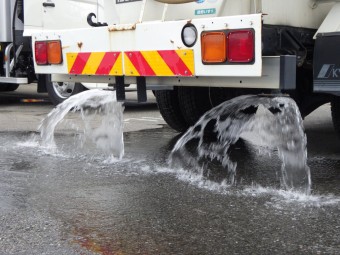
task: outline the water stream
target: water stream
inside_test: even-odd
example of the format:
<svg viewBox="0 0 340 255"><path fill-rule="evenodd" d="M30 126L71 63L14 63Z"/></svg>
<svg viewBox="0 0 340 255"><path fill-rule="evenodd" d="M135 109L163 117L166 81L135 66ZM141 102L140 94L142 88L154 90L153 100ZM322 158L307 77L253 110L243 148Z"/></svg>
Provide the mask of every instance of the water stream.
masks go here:
<svg viewBox="0 0 340 255"><path fill-rule="evenodd" d="M202 175L209 174L209 166L211 162L221 164L226 174L222 182L232 185L236 184L236 175L237 163L231 160L229 154L230 147L242 137L255 137L264 146L275 148L282 163L280 182L282 188L301 192L305 194L310 194L311 188L311 181L310 172L307 162L306 137L304 131L302 119L297 106L292 99L285 97L264 97L251 95L238 97L223 103L204 114L196 124L192 127L177 141L170 155L169 162L173 168L184 168ZM124 154L123 129L123 108L121 103L117 102L115 93L101 90L90 90L71 97L52 110L44 120L39 128L42 140L42 146L55 149L54 132L56 127L65 117L70 112L79 113L84 123L82 143L88 140L92 141L104 154L121 159ZM92 121L94 115L100 115L99 121Z"/></svg>
<svg viewBox="0 0 340 255"><path fill-rule="evenodd" d="M277 149L278 154L282 162L281 169L281 187L287 190L293 190L306 194L310 194L311 188L311 180L309 167L307 165L307 160L306 137L304 131L302 119L297 106L292 99L284 97L241 96L225 102L205 113L194 126L191 127L178 141L174 147L169 158L170 164L174 167L181 167L188 170L203 173L209 173L209 162L220 162L227 173L226 182L231 185L235 184L235 179L237 166L237 162L233 162L229 156L229 152L230 146L236 143L242 135L246 136L250 134L257 137L258 141L263 145L272 147Z"/></svg>
<svg viewBox="0 0 340 255"><path fill-rule="evenodd" d="M57 125L64 120L65 116L70 112L79 113L83 121L84 126L83 128L82 145L89 140L93 142L96 146L99 149L108 156L113 156L121 159L124 154L123 127L123 108L122 103L116 101L116 93L112 91L94 90L89 90L73 96L69 98L52 110L42 122L39 128L42 140L41 145L44 147L51 149L56 149L56 145L54 139L54 133ZM95 115L100 115L100 119L99 123L92 121Z"/></svg>

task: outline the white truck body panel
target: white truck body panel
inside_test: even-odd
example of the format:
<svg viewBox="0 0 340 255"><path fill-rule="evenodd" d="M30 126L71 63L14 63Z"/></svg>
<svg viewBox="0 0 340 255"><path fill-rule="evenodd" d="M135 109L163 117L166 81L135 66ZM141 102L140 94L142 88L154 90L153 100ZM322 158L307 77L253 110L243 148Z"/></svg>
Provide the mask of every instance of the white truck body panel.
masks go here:
<svg viewBox="0 0 340 255"><path fill-rule="evenodd" d="M64 62L60 65L42 66L35 65L35 69L37 73L68 74L67 59L67 53L84 52L107 52L142 51L165 50L174 50L186 48L183 43L181 37L181 30L188 20L183 21L161 22L162 21L150 22L144 22L140 24L136 24L135 29L120 31L114 31L113 27L107 27L67 30L43 31L45 32L33 35L33 41L46 40L56 40L60 39L62 41ZM227 29L254 29L255 35L255 62L251 64L218 65L203 65L201 58L201 46L199 41L191 48L194 52L195 72L194 76L252 76L254 77L262 75L261 41L261 14L225 17L210 18L193 20L189 21L196 26L199 36L202 31L211 31ZM130 75L123 70L123 74L128 76Z"/></svg>
<svg viewBox="0 0 340 255"><path fill-rule="evenodd" d="M30 0L29 4L25 4L25 34L30 35L34 30L65 29L88 27L86 20L87 15L91 12L97 14L97 21L102 22L106 22L110 25L117 24L131 24L146 21L164 20L168 21L175 20L206 18L224 16L242 15L260 13L264 13L264 24L283 25L310 28L318 28L329 11L336 1L294 0L207 0L200 3L194 2L178 5L171 5L158 2L151 0L142 0L124 3L116 3L119 1L107 0L46 0L47 2L56 3L54 8L42 6L42 1L38 0Z"/></svg>
<svg viewBox="0 0 340 255"><path fill-rule="evenodd" d="M43 18L44 10L42 5L42 1L38 0L29 0L30 4L25 3L24 10L25 22L25 26L24 35L27 36L31 36L32 33L37 30L41 31L43 27Z"/></svg>
<svg viewBox="0 0 340 255"><path fill-rule="evenodd" d="M25 11L25 36L30 36L38 31L64 29L81 28L88 27L87 20L87 15L92 12L99 18L97 10L101 10L100 14L104 19L103 2L104 0L96 1L98 0L48 0L44 1L38 0L29 0L29 4L25 4L24 13ZM43 2L51 3L55 4L55 7L43 6ZM110 16L112 21L114 21L114 16ZM107 12L111 9L107 8Z"/></svg>
<svg viewBox="0 0 340 255"><path fill-rule="evenodd" d="M153 0L120 1L98 0L70 0L48 0L56 4L56 8L43 7L43 24L38 24L38 19L28 23L27 34L32 34L33 42L44 40L61 40L63 49L63 63L59 65L39 66L35 64L35 69L37 73L53 74L53 80L72 79L83 82L96 82L115 83L114 75L110 76L83 73L71 75L68 54L87 53L117 52L122 54L122 75L128 80L135 81L135 76L126 70L124 53L128 51L151 51L189 49L183 44L181 37L181 31L184 25L189 22L195 25L199 36L204 31L243 29L252 29L255 33L255 62L248 64L209 65L202 63L200 39L191 49L193 53L194 71L192 77L147 77L149 83L206 86L206 85L217 86L272 88L278 88L278 83L273 80L279 76L280 66L280 61L266 59L263 63L262 52L262 23L266 24L318 29L331 9L336 10L335 1L287 0L206 0L177 5L164 4ZM96 21L109 23L109 27L90 27L87 23L87 15L92 12L97 15ZM335 15L331 15L325 22L325 27L330 27L329 23L335 19ZM39 6L38 1L32 0L32 6ZM29 30L35 24L36 31ZM229 77L228 81L222 81L224 77ZM268 63L273 64L272 69ZM79 15L74 15L75 11Z"/></svg>
<svg viewBox="0 0 340 255"><path fill-rule="evenodd" d="M262 0L262 12L264 15L264 23L272 25L283 25L288 26L308 28L312 28L317 29L321 24L328 13L334 4L334 1L328 3L320 4L316 4L311 0Z"/></svg>
<svg viewBox="0 0 340 255"><path fill-rule="evenodd" d="M340 31L340 22L339 18L340 8L340 3L338 3L334 5L329 13L319 28L316 34L321 33L328 33Z"/></svg>

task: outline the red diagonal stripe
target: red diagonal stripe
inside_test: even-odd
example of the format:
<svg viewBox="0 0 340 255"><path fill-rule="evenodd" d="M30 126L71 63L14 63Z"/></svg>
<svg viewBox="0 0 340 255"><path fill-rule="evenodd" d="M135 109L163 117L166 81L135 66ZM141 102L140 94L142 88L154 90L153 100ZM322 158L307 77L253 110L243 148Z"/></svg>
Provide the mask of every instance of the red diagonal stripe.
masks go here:
<svg viewBox="0 0 340 255"><path fill-rule="evenodd" d="M119 53L115 52L106 52L96 72L96 75L108 75L110 72L115 63L116 62L119 55Z"/></svg>
<svg viewBox="0 0 340 255"><path fill-rule="evenodd" d="M74 63L70 71L70 74L82 74L82 72L91 54L92 53L78 53L78 54Z"/></svg>
<svg viewBox="0 0 340 255"><path fill-rule="evenodd" d="M192 74L190 70L185 64L182 60L174 50L161 50L163 51L158 51L158 52L163 59L167 64L174 74L180 76L192 76Z"/></svg>
<svg viewBox="0 0 340 255"><path fill-rule="evenodd" d="M126 52L126 53L129 58L131 62L137 70L141 76L154 76L156 75L152 68L150 66L141 53L142 52Z"/></svg>

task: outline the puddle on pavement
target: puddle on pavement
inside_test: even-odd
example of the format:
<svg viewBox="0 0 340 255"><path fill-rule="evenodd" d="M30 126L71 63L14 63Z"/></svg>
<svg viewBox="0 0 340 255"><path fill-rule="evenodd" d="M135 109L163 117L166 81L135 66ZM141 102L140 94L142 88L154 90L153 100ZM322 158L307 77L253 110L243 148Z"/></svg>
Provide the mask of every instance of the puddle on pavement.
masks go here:
<svg viewBox="0 0 340 255"><path fill-rule="evenodd" d="M221 254L228 251L232 253L241 249L247 253L258 254L264 253L269 246L271 250L281 250L285 242L285 249L300 246L306 254L320 251L331 254L337 252L338 236L340 222L338 216L340 210L339 201L340 160L310 158L308 162L312 172L312 195L307 197L279 189L280 181L281 162L276 150L264 150L246 140L241 140L230 148L230 159L238 163L236 182L233 186L221 183L225 174L219 164L212 164L209 174L197 175L184 170L180 171L166 167L169 153L179 138L173 131L164 128L124 134L125 154L124 159L111 163L105 162L106 157L98 153L88 153L96 149L95 145L89 145L88 150L74 153L74 135L57 133L54 138L59 149L57 154L48 154L38 144L39 134L13 133L0 133L0 151L2 158L0 165L0 190L9 211L34 209L58 220L57 227L62 234L63 240L76 247L75 255L81 253L83 249L95 254Z"/></svg>
<svg viewBox="0 0 340 255"><path fill-rule="evenodd" d="M259 146L242 139L231 146L229 156L232 161L238 164L237 173L232 184L227 182L229 173L217 162L211 162L199 170L171 168L168 164L168 157L174 145L180 137L170 130L165 128L135 132L125 134L126 155L120 160L109 157L101 152L94 144L90 144L85 148L75 151L78 141L77 135L70 135L56 134L55 138L58 149L52 152L40 146L39 134L0 133L1 151L3 156L1 160L0 165L4 172L12 172L18 175L41 171L41 175L47 171L54 176L58 176L62 179L68 176L75 176L83 174L89 175L90 180L92 175L104 177L117 175L130 176L157 176L161 178L165 176L172 177L180 181L202 189L225 195L251 197L272 196L271 200L284 203L300 203L304 206L318 206L338 204L340 200L339 178L340 160L314 157L308 160L313 172L313 187L311 195L293 191L287 191L281 188L281 160L276 150ZM164 139L159 139L160 135Z"/></svg>
<svg viewBox="0 0 340 255"><path fill-rule="evenodd" d="M57 130L54 135L55 149L51 150L42 145L39 133L0 133L0 219L7 224L1 224L0 230L6 238L0 238L0 247L11 247L12 254L19 254L26 248L24 244L12 246L17 241L13 232L28 228L22 235L23 240L36 240L26 252L40 254L46 252L46 246L50 254L84 254L84 250L91 254L234 254L241 251L246 254L260 254L283 251L305 254L318 253L337 254L340 250L338 239L340 228L340 159L319 158L315 153L307 162L312 172L312 185L311 196L303 192L282 190L282 158L279 150L242 139L229 144L228 160L238 163L233 182L228 181L230 174L219 162L212 160L199 169L171 168L168 164L169 155L180 138L172 131L166 128L124 133L124 158L117 160L105 153L93 143L84 143L82 132L71 124L73 131L62 132ZM41 228L42 222L47 222L49 227ZM32 212L27 220L26 212ZM45 241L40 235L50 238Z"/></svg>
<svg viewBox="0 0 340 255"><path fill-rule="evenodd" d="M145 146L145 141L140 143L144 146L138 150L137 141L125 141L126 146L132 145L129 152L122 161L124 154L122 104L117 102L115 93L98 90L92 90L75 95L53 109L43 121L39 127L40 135L34 134L20 142L16 143L13 148L30 148L41 156L52 157L67 162L68 166L86 164L81 168L84 172L89 166L94 169L104 169L119 168L118 172L123 172L129 175L150 174L158 173L175 175L179 180L222 194L252 196L272 195L288 201L297 201L317 205L338 203L339 199L334 196L321 196L314 190L311 196L311 181L310 170L307 164L306 138L300 114L294 101L288 98L280 97L273 98L254 96L243 96L235 98L220 105L203 115L201 119L182 136L174 138L169 134L170 143L162 154L147 161L148 156L144 154L153 149L159 142L159 137L164 138L164 134L158 136L153 139L148 138L149 147ZM81 119L82 126L71 120L67 124L72 131L67 134L55 133L56 126L62 122L69 112L76 113L74 119ZM255 137L260 145L255 145L239 137ZM132 135L128 133L126 137Z"/></svg>

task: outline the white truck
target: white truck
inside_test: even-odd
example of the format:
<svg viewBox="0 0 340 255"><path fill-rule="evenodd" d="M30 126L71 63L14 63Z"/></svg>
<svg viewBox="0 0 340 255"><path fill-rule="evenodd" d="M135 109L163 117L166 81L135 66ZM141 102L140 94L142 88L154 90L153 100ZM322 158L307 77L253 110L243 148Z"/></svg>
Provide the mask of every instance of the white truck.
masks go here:
<svg viewBox="0 0 340 255"><path fill-rule="evenodd" d="M177 131L183 131L195 123L204 112L226 100L242 94L288 94L295 99L303 116L305 116L324 103L331 102L333 122L336 129L340 134L340 44L340 1L320 0L137 0L0 0L0 19L4 18L4 6L9 10L8 3L14 3L13 17L20 17L15 2L23 2L23 38L32 42L27 53L30 64L27 70L33 77L28 77L28 83L37 73L39 90L47 89L56 102L87 87L90 88L98 86L116 88L118 99L125 100L125 86L136 83L139 99L144 101L146 86L153 86L160 111L166 122ZM8 77L22 83L20 79L21 56L25 46L20 40L10 37L18 27L16 23L5 36L6 40L3 44L4 31L8 26L1 22L0 27L1 51L4 57L1 82ZM16 57L10 57L11 43L16 50Z"/></svg>

